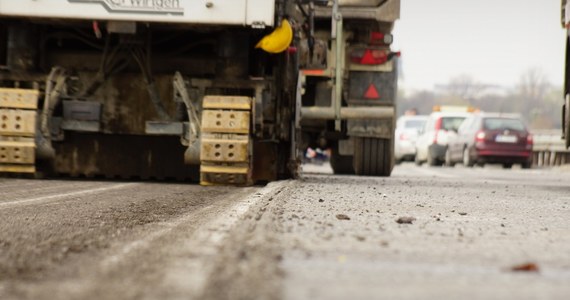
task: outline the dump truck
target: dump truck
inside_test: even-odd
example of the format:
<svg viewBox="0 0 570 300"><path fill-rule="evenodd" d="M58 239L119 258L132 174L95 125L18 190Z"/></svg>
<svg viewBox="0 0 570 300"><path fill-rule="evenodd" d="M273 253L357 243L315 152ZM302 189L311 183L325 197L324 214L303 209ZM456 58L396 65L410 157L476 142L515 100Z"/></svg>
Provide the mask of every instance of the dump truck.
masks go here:
<svg viewBox="0 0 570 300"><path fill-rule="evenodd" d="M393 144L398 52L391 51L392 29L401 9L399 0L8 0L0 0L0 174L35 174L49 176L197 180L206 185L215 184L245 185L297 176L303 151L310 146L332 148L331 165L336 173L378 176L389 176L393 166Z"/></svg>

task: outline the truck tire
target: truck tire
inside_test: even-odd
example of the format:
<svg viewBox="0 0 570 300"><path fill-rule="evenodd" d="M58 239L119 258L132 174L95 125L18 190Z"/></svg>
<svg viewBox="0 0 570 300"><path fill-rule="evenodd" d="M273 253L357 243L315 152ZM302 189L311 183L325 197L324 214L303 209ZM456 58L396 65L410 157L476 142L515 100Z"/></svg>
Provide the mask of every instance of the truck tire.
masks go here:
<svg viewBox="0 0 570 300"><path fill-rule="evenodd" d="M423 161L421 161L418 154L417 153L414 159L414 162L416 166L421 166L423 163Z"/></svg>
<svg viewBox="0 0 570 300"><path fill-rule="evenodd" d="M351 175L355 174L353 164L353 155L341 155L339 152L339 147L338 142L332 145L330 161L330 164L334 174L340 174Z"/></svg>
<svg viewBox="0 0 570 300"><path fill-rule="evenodd" d="M333 170L334 174L355 174L354 168L353 165L353 156L348 156L340 155L334 148L330 159L330 163Z"/></svg>
<svg viewBox="0 0 570 300"><path fill-rule="evenodd" d="M391 139L369 138L355 138L354 170L356 175L375 176L390 176L394 165L394 161L393 144Z"/></svg>

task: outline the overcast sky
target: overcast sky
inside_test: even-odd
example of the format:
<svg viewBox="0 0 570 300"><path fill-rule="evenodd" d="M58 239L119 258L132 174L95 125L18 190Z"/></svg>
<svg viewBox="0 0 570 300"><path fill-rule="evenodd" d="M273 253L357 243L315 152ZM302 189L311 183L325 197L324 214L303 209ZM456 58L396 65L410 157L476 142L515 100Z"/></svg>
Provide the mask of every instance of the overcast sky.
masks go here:
<svg viewBox="0 0 570 300"><path fill-rule="evenodd" d="M470 75L480 82L508 87L516 84L524 70L534 67L541 68L551 82L556 85L562 85L565 44L565 33L560 24L560 0L401 0L401 17L395 28L393 49L402 51L403 74L404 78L400 80L400 86L409 89L431 89L437 84L445 84L454 76L466 74Z"/></svg>

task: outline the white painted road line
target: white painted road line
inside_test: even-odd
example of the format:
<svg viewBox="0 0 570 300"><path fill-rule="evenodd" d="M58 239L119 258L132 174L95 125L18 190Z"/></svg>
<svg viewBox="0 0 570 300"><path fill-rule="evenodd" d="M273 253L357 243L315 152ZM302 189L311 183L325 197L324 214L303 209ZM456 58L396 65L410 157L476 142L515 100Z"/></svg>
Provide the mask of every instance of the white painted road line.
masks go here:
<svg viewBox="0 0 570 300"><path fill-rule="evenodd" d="M292 181L279 181L270 183L265 187L258 190L252 188L243 190L235 194L237 201L220 212L216 206L209 205L172 221L159 224L161 228L114 251L114 254L102 260L99 266L101 274L106 274L122 266L122 264L136 256L137 252L152 249L163 237L181 230L189 230L196 221L198 215L216 214L213 219L199 225L191 234L184 238L179 237L177 249L169 255L170 259L164 267L164 276L156 290L169 290L168 298L179 299L192 299L203 293L215 266L213 262L218 254L219 249L239 221L257 204L274 196L284 189L291 185ZM153 294L149 298L164 298Z"/></svg>
<svg viewBox="0 0 570 300"><path fill-rule="evenodd" d="M127 183L125 184L121 184L103 187L91 189L72 192L53 195L37 197L13 201L5 202L0 203L0 209L30 204L30 203L47 202L53 200L60 199L77 196L87 195L117 189L138 185L138 183Z"/></svg>
<svg viewBox="0 0 570 300"><path fill-rule="evenodd" d="M195 243L197 242L203 246L208 245L214 247L219 246L226 237L229 232L241 218L248 212L250 208L264 199L272 196L287 186L291 184L291 181L278 181L270 183L265 187L252 194L247 195L243 197L222 214L206 224L204 224L193 234L193 238L187 243ZM118 251L118 253L109 257L100 263L104 268L108 268L121 262L131 253L136 250L147 247L155 240L167 234L176 228L194 221L196 213L201 215L215 207L211 205L208 205L193 213L183 216L172 222L160 224L166 228L155 231L142 239L131 242Z"/></svg>
<svg viewBox="0 0 570 300"><path fill-rule="evenodd" d="M445 172L445 169L437 169L418 167L411 170L410 169L410 174L418 173L422 175L435 177L446 178L457 178L460 176L456 175L453 175Z"/></svg>

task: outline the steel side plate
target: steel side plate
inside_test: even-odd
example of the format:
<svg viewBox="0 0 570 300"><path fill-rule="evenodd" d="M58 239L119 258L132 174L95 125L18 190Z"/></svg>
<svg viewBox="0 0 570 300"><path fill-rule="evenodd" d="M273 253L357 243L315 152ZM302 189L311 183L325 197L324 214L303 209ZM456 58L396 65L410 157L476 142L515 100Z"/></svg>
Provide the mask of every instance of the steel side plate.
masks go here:
<svg viewBox="0 0 570 300"><path fill-rule="evenodd" d="M201 146L200 157L201 161L224 162L248 162L248 139L228 139L210 138L202 137L201 142Z"/></svg>
<svg viewBox="0 0 570 300"><path fill-rule="evenodd" d="M240 96L205 96L203 102L203 109L223 109L244 110L250 110L251 108L252 99L250 97Z"/></svg>
<svg viewBox="0 0 570 300"><path fill-rule="evenodd" d="M214 110L204 110L202 114L202 132L209 133L238 133L247 134L249 133L250 119L250 113L246 111L236 111Z"/></svg>
<svg viewBox="0 0 570 300"><path fill-rule="evenodd" d="M36 111L16 109L8 109L2 108L0 111L0 135L7 136L34 136L36 128Z"/></svg>
<svg viewBox="0 0 570 300"><path fill-rule="evenodd" d="M27 89L5 88L0 88L0 107L7 108L30 109L36 109L38 100L39 92L36 90Z"/></svg>

